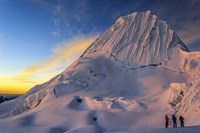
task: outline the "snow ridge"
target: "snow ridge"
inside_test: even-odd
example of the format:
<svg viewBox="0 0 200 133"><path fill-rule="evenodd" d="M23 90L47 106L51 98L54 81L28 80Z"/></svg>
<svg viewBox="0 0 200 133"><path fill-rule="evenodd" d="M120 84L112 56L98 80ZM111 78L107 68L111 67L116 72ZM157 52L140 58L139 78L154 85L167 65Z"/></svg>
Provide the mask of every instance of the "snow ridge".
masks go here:
<svg viewBox="0 0 200 133"><path fill-rule="evenodd" d="M125 61L128 65L132 66L136 66L152 64L156 64L161 62L166 64L168 60L172 59L171 54L177 51L189 51L187 47L182 42L174 31L170 29L166 22L159 19L154 15L151 15L150 11L146 12L138 13L133 13L127 16L120 17L112 27L110 28L95 41L84 53L87 54L91 54L103 50L109 51L109 53L113 53L118 59Z"/></svg>

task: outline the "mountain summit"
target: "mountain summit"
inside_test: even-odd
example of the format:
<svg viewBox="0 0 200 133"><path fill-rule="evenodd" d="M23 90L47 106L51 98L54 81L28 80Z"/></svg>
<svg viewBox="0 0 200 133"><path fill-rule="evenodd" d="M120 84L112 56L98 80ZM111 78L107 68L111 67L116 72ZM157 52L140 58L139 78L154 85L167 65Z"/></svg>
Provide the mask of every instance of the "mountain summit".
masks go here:
<svg viewBox="0 0 200 133"><path fill-rule="evenodd" d="M111 28L110 28L104 33L87 49L85 53L89 54L100 51L106 51L110 53L116 57L116 58L133 67L144 65L152 64L167 63L171 59L174 54L181 53L178 51L189 51L188 49L173 30L170 29L166 22L161 20L156 16L151 14L149 10L145 12L136 12L131 14L127 16L120 17Z"/></svg>
<svg viewBox="0 0 200 133"><path fill-rule="evenodd" d="M112 26L87 48L83 54L64 71L46 83L33 87L30 91L14 100L0 104L0 117L7 118L13 117L10 119L6 119L6 122L0 120L0 128L8 132L12 129L18 129L18 126L23 127L21 132L27 131L40 132L48 133L53 132L92 132L114 131L135 128L158 128L162 127L163 119L166 114L170 115L174 114L187 116L186 123L200 123L200 119L192 117L192 115L199 116L200 112L200 100L198 100L200 76L199 72L200 68L200 53L196 52L190 52L174 31L170 29L166 22L159 19L148 11L146 12L139 12L133 13L127 16L120 17L113 26ZM12 128L7 128L7 122L11 123ZM27 126L27 130L23 126Z"/></svg>

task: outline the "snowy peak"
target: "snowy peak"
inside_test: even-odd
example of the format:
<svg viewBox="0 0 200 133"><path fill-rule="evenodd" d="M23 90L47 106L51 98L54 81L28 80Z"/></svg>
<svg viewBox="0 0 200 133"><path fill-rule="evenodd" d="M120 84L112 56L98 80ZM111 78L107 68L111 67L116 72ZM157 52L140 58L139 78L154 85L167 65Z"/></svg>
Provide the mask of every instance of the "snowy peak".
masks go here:
<svg viewBox="0 0 200 133"><path fill-rule="evenodd" d="M148 11L140 13L133 13L127 16L121 17L85 51L83 55L75 61L64 71L44 84L33 87L30 91L14 100L3 102L0 106L0 126L1 132L12 132L15 130L21 133L26 132L54 133L57 132L74 133L83 132L87 133L100 132L106 133L123 132L130 129L128 132L139 132L139 128L144 129L145 132L152 128L159 128L163 127L163 119L166 114L171 117L172 113L178 116L182 115L186 118L184 122L188 125L200 124L200 52L190 52L174 31L170 29L166 22L159 19ZM184 128L180 129L176 128L175 132L194 132L189 128ZM152 133L157 131L152 129Z"/></svg>
<svg viewBox="0 0 200 133"><path fill-rule="evenodd" d="M179 54L183 51L189 51L187 47L182 42L174 31L170 29L166 22L161 20L156 16L151 14L149 10L145 12L137 12L130 14L126 16L123 16L118 19L113 26L112 26L93 43L84 53L91 54L100 51L105 51L112 54L118 59L122 61L126 64L133 67L144 65L161 63L166 64L172 57L174 53Z"/></svg>

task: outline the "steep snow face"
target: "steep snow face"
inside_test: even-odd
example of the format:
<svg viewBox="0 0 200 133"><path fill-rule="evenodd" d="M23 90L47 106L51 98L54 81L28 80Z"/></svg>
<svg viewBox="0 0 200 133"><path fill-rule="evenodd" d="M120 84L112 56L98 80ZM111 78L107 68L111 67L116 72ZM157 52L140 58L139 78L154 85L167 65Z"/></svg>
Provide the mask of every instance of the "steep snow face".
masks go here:
<svg viewBox="0 0 200 133"><path fill-rule="evenodd" d="M142 65L155 64L161 63L167 65L169 61L173 59L173 56L180 57L183 51L189 51L174 31L170 29L166 22L161 20L154 15L151 15L149 10L148 12L137 13L133 13L127 16L120 17L112 27L110 28L103 34L86 50L85 54L90 54L96 52L102 51L106 51L110 53L118 59L122 61L126 64L132 67L137 67Z"/></svg>
<svg viewBox="0 0 200 133"><path fill-rule="evenodd" d="M185 95L181 103L181 107L178 113L181 114L190 119L189 120L190 124L200 124L200 88L200 52L193 52L195 53L190 53L185 60L186 60L185 68L188 72L190 75L190 88L188 92Z"/></svg>

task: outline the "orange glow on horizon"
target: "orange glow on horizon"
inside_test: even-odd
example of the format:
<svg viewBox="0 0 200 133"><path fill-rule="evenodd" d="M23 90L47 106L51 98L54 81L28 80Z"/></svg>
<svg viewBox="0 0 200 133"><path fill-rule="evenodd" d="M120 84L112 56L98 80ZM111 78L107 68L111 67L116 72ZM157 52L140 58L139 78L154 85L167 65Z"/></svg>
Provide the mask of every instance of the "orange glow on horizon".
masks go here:
<svg viewBox="0 0 200 133"><path fill-rule="evenodd" d="M0 94L23 94L25 93L34 86L33 84L29 84L19 83L10 82L9 84L5 83L2 83L0 80Z"/></svg>
<svg viewBox="0 0 200 133"><path fill-rule="evenodd" d="M24 79L19 76L17 76L11 77L13 76L7 77L6 76L4 77L0 76L0 94L23 94L30 90L32 88L36 85L43 83L46 81L47 81L51 78L49 77L41 77L43 78L42 80L40 76L38 76L34 77L39 79L32 79L24 78ZM56 75L51 75L51 77L54 76Z"/></svg>
<svg viewBox="0 0 200 133"><path fill-rule="evenodd" d="M21 80L17 80L12 77L8 77L4 76L6 77L1 76L0 79L0 94L23 94L27 92L29 90L34 86L40 82L29 82Z"/></svg>
<svg viewBox="0 0 200 133"><path fill-rule="evenodd" d="M86 37L82 36L78 36L74 38L71 40L62 42L58 44L57 45L52 51L52 55L48 58L40 61L36 63L24 68L19 74L15 75L0 75L0 94L24 94L34 86L45 82L49 80L63 71L64 68L71 64L99 35L95 35L93 36ZM59 67L63 67L63 69L59 69Z"/></svg>

